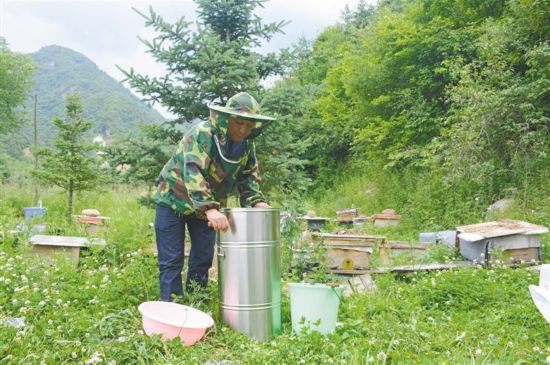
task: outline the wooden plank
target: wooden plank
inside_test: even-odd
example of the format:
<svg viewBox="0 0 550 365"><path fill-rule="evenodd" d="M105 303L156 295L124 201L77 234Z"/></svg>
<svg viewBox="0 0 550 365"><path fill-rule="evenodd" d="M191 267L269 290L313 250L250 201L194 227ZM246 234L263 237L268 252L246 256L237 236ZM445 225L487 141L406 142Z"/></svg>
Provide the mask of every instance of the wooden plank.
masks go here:
<svg viewBox="0 0 550 365"><path fill-rule="evenodd" d="M345 234L341 234L319 233L312 233L312 236L316 237L327 238L334 238L338 239L340 238L351 239L355 239L359 240L364 239L384 239L385 241L386 237L385 236L375 235L361 235Z"/></svg>
<svg viewBox="0 0 550 365"><path fill-rule="evenodd" d="M410 265L390 267L382 267L368 271L373 274L387 273L391 272L396 273L408 273L418 271L424 271L445 270L477 266L471 262L467 261L457 261L459 262L447 263L432 263L426 264Z"/></svg>
<svg viewBox="0 0 550 365"><path fill-rule="evenodd" d="M320 241L324 244L323 245L328 247L345 246L367 247L372 247L376 246L379 242L375 241L367 241L341 240L329 239L331 240L326 240Z"/></svg>
<svg viewBox="0 0 550 365"><path fill-rule="evenodd" d="M421 250L425 250L432 246L428 244L410 244L406 242L402 241L392 241L385 243L381 244L380 248L381 247L385 247L391 249L402 249Z"/></svg>
<svg viewBox="0 0 550 365"><path fill-rule="evenodd" d="M377 287L370 274L366 273L361 275L355 276L349 279L348 279L343 292L343 296L347 297L354 293L363 293L368 292L373 293L377 291Z"/></svg>
<svg viewBox="0 0 550 365"><path fill-rule="evenodd" d="M335 269L328 269L327 271L330 273L334 274L351 275L360 275L369 273L373 272L369 269L359 269L355 270Z"/></svg>

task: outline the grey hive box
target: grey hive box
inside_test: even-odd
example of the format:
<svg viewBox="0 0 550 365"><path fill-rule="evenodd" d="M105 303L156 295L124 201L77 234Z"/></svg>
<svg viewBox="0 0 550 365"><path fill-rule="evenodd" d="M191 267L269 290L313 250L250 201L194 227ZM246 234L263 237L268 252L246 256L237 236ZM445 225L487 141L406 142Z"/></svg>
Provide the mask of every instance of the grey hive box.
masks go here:
<svg viewBox="0 0 550 365"><path fill-rule="evenodd" d="M505 258L505 263L509 264L534 261L540 261L540 235L549 232L547 227L531 224L527 222L512 220L501 220L497 221L482 223L457 227L461 255L468 260L486 264L491 260L498 258L499 254Z"/></svg>

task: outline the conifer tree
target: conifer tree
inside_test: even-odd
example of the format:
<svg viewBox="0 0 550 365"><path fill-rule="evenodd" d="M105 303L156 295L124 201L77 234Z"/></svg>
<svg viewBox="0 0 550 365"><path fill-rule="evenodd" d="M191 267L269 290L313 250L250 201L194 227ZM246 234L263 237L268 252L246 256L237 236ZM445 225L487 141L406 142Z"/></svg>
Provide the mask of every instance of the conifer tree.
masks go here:
<svg viewBox="0 0 550 365"><path fill-rule="evenodd" d="M74 193L78 191L89 190L96 186L100 176L97 162L90 153L95 147L91 144L87 144L82 141L83 134L93 126L93 122L82 119L83 108L79 96L71 93L67 98L65 110L65 119L54 117L53 122L59 131L58 137L54 142L55 150L47 149L41 149L37 152L41 157L42 165L40 169L35 172L43 182L61 187L67 194L67 208L66 215L68 224L70 223L72 214Z"/></svg>
<svg viewBox="0 0 550 365"><path fill-rule="evenodd" d="M286 50L276 53L259 54L255 49L259 48L263 41L269 41L276 33L281 32L286 22L264 24L254 11L257 7L262 7L266 0L195 0L198 6L198 19L195 32L190 29L191 23L182 18L174 24L167 23L150 6L148 15L135 10L146 19L146 26L153 28L158 34L152 41L140 39L148 47L148 52L160 63L165 64L167 74L157 78L136 73L133 69L121 71L125 74L127 82L150 102L158 102L180 118L175 123L190 122L198 118L206 118L209 112L205 104L214 102L223 103L230 97L240 91L248 91L257 97L261 89L260 81L283 72L290 58L290 53Z"/></svg>

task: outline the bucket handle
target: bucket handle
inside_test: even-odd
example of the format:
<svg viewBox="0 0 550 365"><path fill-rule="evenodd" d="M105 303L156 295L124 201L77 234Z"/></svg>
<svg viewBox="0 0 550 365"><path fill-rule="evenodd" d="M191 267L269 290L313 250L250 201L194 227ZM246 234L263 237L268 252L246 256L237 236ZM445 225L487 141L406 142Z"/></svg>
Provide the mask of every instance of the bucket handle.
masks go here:
<svg viewBox="0 0 550 365"><path fill-rule="evenodd" d="M225 253L224 253L222 248L221 246L217 246L217 256L225 258Z"/></svg>
<svg viewBox="0 0 550 365"><path fill-rule="evenodd" d="M181 323L179 331L177 336L179 337L188 319L189 313L187 306L185 309L185 318L183 322L184 323Z"/></svg>
<svg viewBox="0 0 550 365"><path fill-rule="evenodd" d="M341 302L343 301L343 297L340 295L336 289L337 288L341 287L340 286L339 284L335 284L327 283L329 284L325 284L325 285L329 286L339 299L340 303Z"/></svg>

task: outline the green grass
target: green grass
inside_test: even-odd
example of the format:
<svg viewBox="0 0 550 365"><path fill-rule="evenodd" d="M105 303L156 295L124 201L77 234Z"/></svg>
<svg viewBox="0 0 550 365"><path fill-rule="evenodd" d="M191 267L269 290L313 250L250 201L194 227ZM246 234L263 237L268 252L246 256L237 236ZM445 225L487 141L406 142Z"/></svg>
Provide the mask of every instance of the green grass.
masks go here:
<svg viewBox="0 0 550 365"><path fill-rule="evenodd" d="M208 289L208 300L193 299L189 304L212 314L216 324L204 340L191 347L182 347L177 340L162 343L158 337L148 337L143 334L138 306L141 302L159 299L156 256L145 249L154 241L148 223L153 220L153 211L139 206L135 201L137 189L115 188L108 192L81 194L77 200L77 211L85 207L96 207L102 214L113 217L107 237L108 249L95 249L84 254L77 269L62 260L52 267L31 255L25 240L4 239L0 245L0 318L25 316L26 327L16 329L0 324L0 364L71 364L75 363L130 364L203 364L209 360L220 361L230 359L239 364L305 364L460 363L545 363L550 354L548 325L536 309L529 295L528 285L537 283L538 275L525 269L496 268L492 269L468 269L431 273L417 273L401 276L389 274L374 276L379 291L369 294L356 294L341 302L336 332L330 336L294 334L291 329L289 299L284 292L282 307L283 333L268 343L257 342L222 325L219 316L219 302L215 279ZM19 209L30 204L20 187L3 186L3 194L9 199L2 202L0 217L3 227L10 227L23 220ZM48 209L48 217L70 233L79 229L63 226L63 197L55 190L45 191L43 200ZM291 242L285 237L284 246Z"/></svg>

